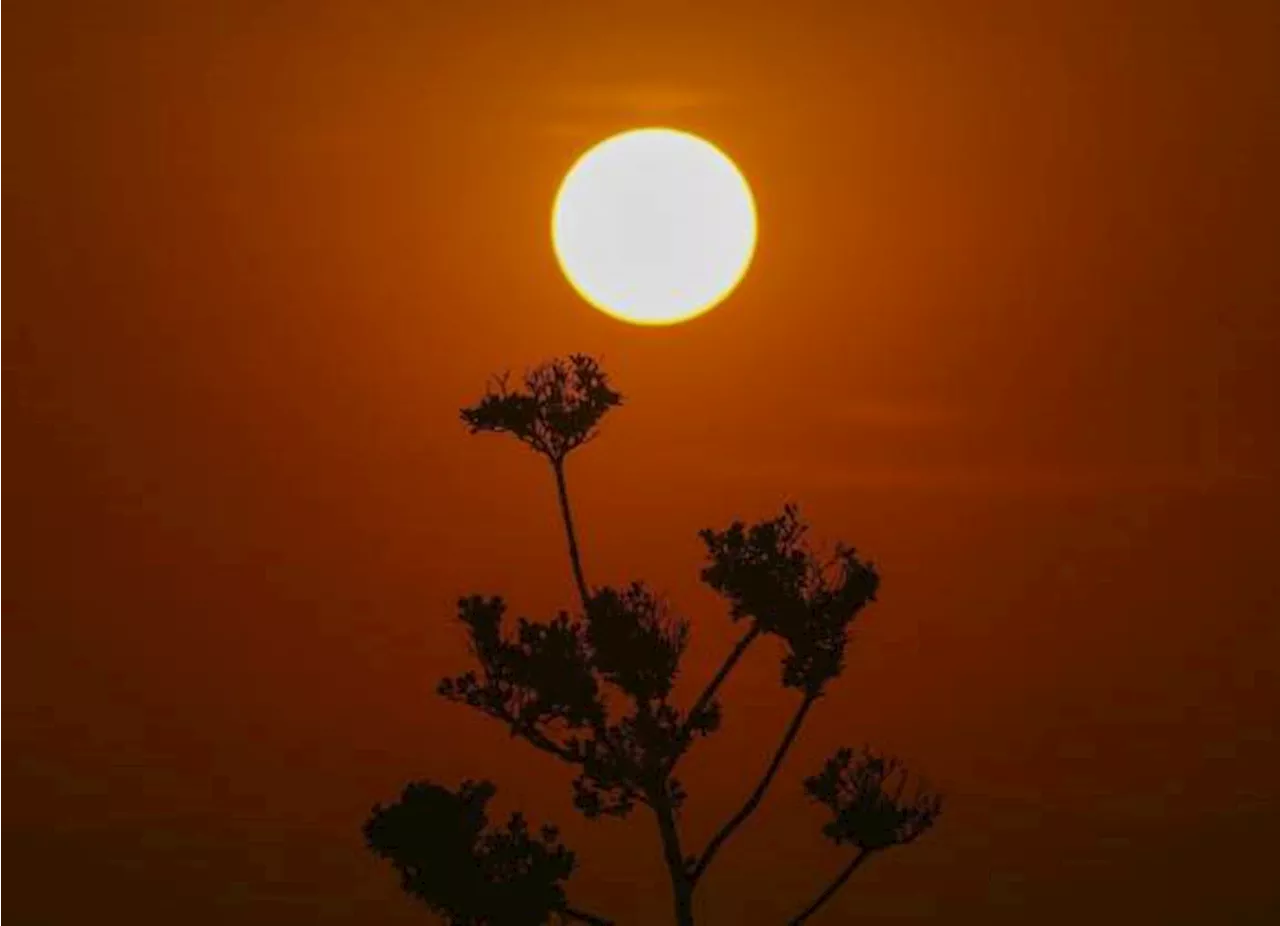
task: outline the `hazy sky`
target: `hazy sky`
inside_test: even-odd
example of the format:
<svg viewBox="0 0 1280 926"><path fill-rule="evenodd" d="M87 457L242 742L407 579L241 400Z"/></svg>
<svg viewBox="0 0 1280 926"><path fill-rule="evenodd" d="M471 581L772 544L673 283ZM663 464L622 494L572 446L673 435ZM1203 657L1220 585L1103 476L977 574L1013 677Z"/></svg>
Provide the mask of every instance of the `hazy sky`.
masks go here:
<svg viewBox="0 0 1280 926"><path fill-rule="evenodd" d="M11 138L4 164L5 292L4 830L13 923L361 924L429 922L361 845L367 811L413 778L493 777L500 807L558 823L584 860L570 896L628 922L666 922L665 875L651 818L589 823L571 810L568 770L432 693L437 679L469 667L453 604L462 593L504 593L518 612L544 618L572 601L549 472L514 442L468 438L456 415L492 373L577 349L602 355L628 402L569 469L590 579L648 578L694 621L683 692L700 687L735 635L721 605L698 581L700 528L768 516L794 498L822 541L848 540L882 569L881 600L859 619L847 675L817 709L764 807L718 859L697 900L706 923L780 923L844 864L798 785L836 745L869 743L901 755L950 798L935 832L868 865L818 922L1063 923L1263 923L1280 907L1270 860L1279 823L1280 433L1280 5L1271 2L867 3L84 3L11 2L4 98ZM694 323L662 330L625 326L587 307L559 276L549 244L549 210L559 179L581 151L613 131L659 123L703 134L733 156L754 187L761 221L756 263L729 302ZM795 705L777 685L777 655L761 647L728 686L726 728L689 759L686 840L697 848L751 789Z"/></svg>

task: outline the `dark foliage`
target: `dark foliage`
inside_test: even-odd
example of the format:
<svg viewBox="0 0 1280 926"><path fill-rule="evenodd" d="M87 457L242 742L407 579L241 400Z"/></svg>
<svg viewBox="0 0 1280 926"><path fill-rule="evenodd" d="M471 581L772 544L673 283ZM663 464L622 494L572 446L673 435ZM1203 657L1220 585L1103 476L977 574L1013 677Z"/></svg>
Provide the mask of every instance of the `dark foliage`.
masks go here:
<svg viewBox="0 0 1280 926"><path fill-rule="evenodd" d="M524 376L523 389L511 389L508 374L496 378L480 402L461 411L461 416L473 434L480 432L509 433L553 461L561 461L574 449L596 436L598 423L610 409L621 404L622 396L609 387L607 377L593 358L575 353L566 359L555 359L532 370Z"/></svg>
<svg viewBox="0 0 1280 926"><path fill-rule="evenodd" d="M852 622L879 590L876 569L843 544L822 558L806 542L807 527L792 504L773 519L700 532L708 553L701 579L727 600L730 618L747 629L691 707L684 710L669 699L690 635L690 624L641 582L590 589L585 579L567 494L564 464L567 455L596 436L602 417L623 401L593 358L574 355L539 366L514 390L503 376L462 417L472 432L509 433L550 460L555 477L566 540L581 609L541 624L519 616L510 627L502 597L461 598L458 611L478 667L439 683L438 694L498 719L518 738L575 768L574 804L587 818L626 816L640 804L654 813L671 882L675 922L692 925L692 891L722 845L750 817L765 795L810 710L842 670ZM563 885L573 869L574 857L548 826L536 838L518 813L502 828L489 828L483 811L495 787L466 781L457 793L433 784L410 784L397 804L376 809L365 830L369 845L400 871L405 889L454 923L522 926L558 918L600 924L606 920L567 905ZM699 855L682 851L678 817L687 795L673 771L693 742L720 727L719 687L757 638L769 634L784 644L780 683L802 695L793 718L756 788ZM820 909L870 853L909 843L933 825L940 811L939 798L918 793L904 800L906 776L898 761L841 748L803 788L833 814L823 832L832 842L857 848L855 859L794 919L799 924Z"/></svg>
<svg viewBox="0 0 1280 926"><path fill-rule="evenodd" d="M564 883L575 865L574 854L559 843L555 827L545 826L534 835L521 814L513 813L505 826L489 828L485 808L497 789L490 782L464 782L456 793L432 783L413 783L406 786L398 802L386 808L376 807L364 830L368 846L379 856L390 860L400 874L403 888L458 926L480 926L499 923L515 926L536 926L547 921L551 913L565 909Z"/></svg>
<svg viewBox="0 0 1280 926"><path fill-rule="evenodd" d="M830 561L821 561L805 542L806 527L799 519L796 506L786 505L781 516L748 527L737 521L724 531L706 530L700 532L711 561L701 572L702 580L729 600L732 620L752 619L761 632L776 635L786 643L790 651L783 664L782 685L817 695L842 669L848 627L862 608L873 600L880 580L873 566L859 560L854 549L838 545Z"/></svg>
<svg viewBox="0 0 1280 926"><path fill-rule="evenodd" d="M565 727L574 730L596 727L604 718L597 680L593 672L583 626L563 612L549 624L539 624L520 618L514 639L505 639L500 628L506 605L500 597L485 598L474 596L459 601L459 620L469 629L472 652L480 666L480 675L471 670L454 679L442 681L437 691L444 697L462 701L512 725L513 733L527 733L555 720Z"/></svg>
<svg viewBox="0 0 1280 926"><path fill-rule="evenodd" d="M918 789L909 799L903 799L908 776L898 760L878 755L867 749L857 756L851 748L841 748L828 760L821 773L804 779L804 790L810 797L826 806L832 813L833 819L823 827L823 834L838 845L848 843L868 852L909 843L931 827L941 810L941 798Z"/></svg>

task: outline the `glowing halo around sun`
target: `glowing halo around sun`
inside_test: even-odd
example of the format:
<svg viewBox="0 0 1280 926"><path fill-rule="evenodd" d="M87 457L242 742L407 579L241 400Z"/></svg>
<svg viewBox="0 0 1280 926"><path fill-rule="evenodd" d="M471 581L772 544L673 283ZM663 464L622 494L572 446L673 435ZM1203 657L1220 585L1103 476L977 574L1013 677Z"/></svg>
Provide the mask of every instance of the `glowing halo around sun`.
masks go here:
<svg viewBox="0 0 1280 926"><path fill-rule="evenodd" d="M691 134L662 127L627 131L604 140L583 154L566 174L553 204L552 239L557 260L568 281L589 304L616 318L641 325L667 325L692 319L718 305L736 288L746 272L755 250L757 227L754 199L744 176L727 156L707 141Z"/></svg>

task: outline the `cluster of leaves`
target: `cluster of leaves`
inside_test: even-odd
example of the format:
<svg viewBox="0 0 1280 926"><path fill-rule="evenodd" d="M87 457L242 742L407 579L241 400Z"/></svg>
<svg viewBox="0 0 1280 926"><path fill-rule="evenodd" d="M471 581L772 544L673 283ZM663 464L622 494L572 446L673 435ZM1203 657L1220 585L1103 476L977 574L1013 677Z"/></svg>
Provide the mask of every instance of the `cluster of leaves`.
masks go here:
<svg viewBox="0 0 1280 926"><path fill-rule="evenodd" d="M390 860L399 873L404 890L424 901L431 910L444 914L457 926L483 926L500 923L509 926L537 926L547 921L550 913L566 909L564 885L575 865L574 854L560 843L555 827L544 826L534 835L521 813L513 813L505 826L490 827L485 808L497 790L491 782L464 781L457 792L424 781L406 785L399 801L387 807L376 806L363 831L368 845L376 855Z"/></svg>
<svg viewBox="0 0 1280 926"><path fill-rule="evenodd" d="M527 735L554 721L573 731L597 728L605 718L598 683L592 668L582 625L563 612L546 625L519 618L514 640L505 637L502 626L506 605L502 597L473 596L459 600L458 617L469 633L471 650L480 665L479 675L474 670L441 682L437 692L448 699L461 701L510 724L513 734Z"/></svg>
<svg viewBox="0 0 1280 926"><path fill-rule="evenodd" d="M850 844L868 852L910 843L933 825L941 810L941 798L918 787L910 798L904 798L908 775L898 760L876 754L865 748L859 755L849 748L841 748L827 761L819 774L806 778L803 785L806 794L832 811L832 820L823 827L823 834L837 844Z"/></svg>
<svg viewBox="0 0 1280 926"><path fill-rule="evenodd" d="M859 559L854 548L838 545L832 558L824 563L805 543L806 530L795 505L787 505L780 516L748 527L738 520L722 531L706 530L700 532L711 562L701 572L702 580L729 600L732 620L750 619L757 631L779 636L789 648L783 663L782 685L803 691L811 698L820 695L826 683L841 673L849 626L860 611L873 600L880 580L874 566Z"/></svg>
<svg viewBox="0 0 1280 926"><path fill-rule="evenodd" d="M522 388L511 388L509 373L496 378L478 404L461 410L461 417L473 434L482 432L509 433L556 464L562 463L569 452L597 436L599 422L608 411L622 403L622 395L609 386L608 379L595 359L580 353L564 359L557 358L526 373Z"/></svg>
<svg viewBox="0 0 1280 926"><path fill-rule="evenodd" d="M656 796L677 802L684 797L678 786L662 792L661 772L687 726L702 734L714 729L714 716L708 712L693 725L668 699L688 637L688 621L670 616L662 602L642 583L634 583L622 590L606 587L596 590L584 621L562 613L548 625L518 618L513 639L502 634L505 604L501 598L470 597L459 601L459 618L466 627L479 668L442 681L437 690L445 698L464 703L506 723L514 734L582 769L574 783L575 803L587 816L626 816L638 801L649 802ZM627 697L630 710L614 721L606 708L606 685Z"/></svg>
<svg viewBox="0 0 1280 926"><path fill-rule="evenodd" d="M588 616L587 637L592 652L594 665L603 677L641 704L665 700L669 694L681 659L689 640L688 620L671 617L664 604L641 583L636 582L624 589L602 588L593 596Z"/></svg>

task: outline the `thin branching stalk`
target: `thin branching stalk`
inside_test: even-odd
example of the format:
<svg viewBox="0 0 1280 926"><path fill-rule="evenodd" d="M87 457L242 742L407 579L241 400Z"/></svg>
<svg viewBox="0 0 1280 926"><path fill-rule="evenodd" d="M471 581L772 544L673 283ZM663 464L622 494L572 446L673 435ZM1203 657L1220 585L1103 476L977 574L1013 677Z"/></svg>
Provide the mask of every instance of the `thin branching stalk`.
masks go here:
<svg viewBox="0 0 1280 926"><path fill-rule="evenodd" d="M556 480L559 504L567 540L568 550L574 580L584 611L589 607L590 595L585 578L568 496L563 460L554 460L552 466Z"/></svg>
<svg viewBox="0 0 1280 926"><path fill-rule="evenodd" d="M690 721L699 716L711 703L719 689L750 646L761 633L760 625L754 621L751 629L740 638L708 685L698 698L688 715ZM671 761L668 772L672 771L686 750L680 750Z"/></svg>
<svg viewBox="0 0 1280 926"><path fill-rule="evenodd" d="M853 859L821 893L799 914L789 922L787 926L800 926L804 923L838 892L849 879L860 865L864 863L872 853L872 850L862 849Z"/></svg>
<svg viewBox="0 0 1280 926"><path fill-rule="evenodd" d="M693 885L686 868L673 809L669 800L664 793L650 794L650 803L658 822L664 858L672 884L675 919L677 926L693 926L692 895Z"/></svg>
<svg viewBox="0 0 1280 926"><path fill-rule="evenodd" d="M565 920L585 923L589 926L614 926L613 921L576 908L565 906L558 911Z"/></svg>
<svg viewBox="0 0 1280 926"><path fill-rule="evenodd" d="M738 828L747 820L760 804L772 781L781 767L787 753L797 737L808 713L816 700L816 696L806 695L792 719L771 761L758 785L740 809L714 836L696 863L691 873L691 879L696 884L722 846Z"/></svg>

